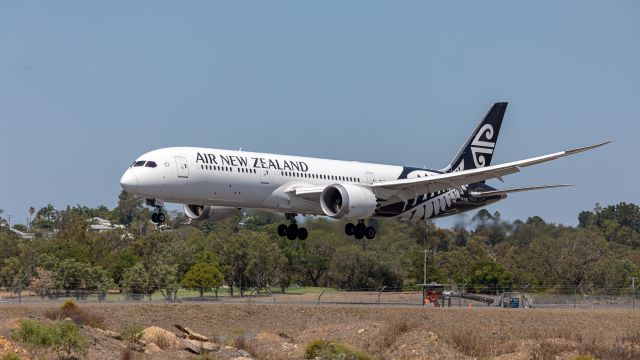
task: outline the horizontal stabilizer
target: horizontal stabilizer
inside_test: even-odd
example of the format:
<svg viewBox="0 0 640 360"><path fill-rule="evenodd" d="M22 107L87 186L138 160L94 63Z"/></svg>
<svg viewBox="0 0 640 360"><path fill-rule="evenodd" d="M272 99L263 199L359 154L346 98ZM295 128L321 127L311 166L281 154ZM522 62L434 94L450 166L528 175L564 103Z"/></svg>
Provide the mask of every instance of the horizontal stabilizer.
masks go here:
<svg viewBox="0 0 640 360"><path fill-rule="evenodd" d="M504 194L537 190L555 188L573 186L569 184L560 184L556 185L548 185L527 187L508 189L497 190L489 191L471 191L469 194L474 197L480 197L500 195Z"/></svg>

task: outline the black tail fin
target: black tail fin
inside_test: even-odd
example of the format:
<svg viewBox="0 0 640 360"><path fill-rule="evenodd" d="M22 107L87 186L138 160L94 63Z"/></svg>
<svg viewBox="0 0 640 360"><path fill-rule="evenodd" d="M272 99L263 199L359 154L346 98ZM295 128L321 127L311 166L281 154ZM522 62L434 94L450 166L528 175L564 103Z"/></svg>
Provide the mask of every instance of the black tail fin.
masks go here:
<svg viewBox="0 0 640 360"><path fill-rule="evenodd" d="M502 102L494 104L458 152L452 161L443 171L448 172L466 170L488 166L491 164L492 156L494 152L500 129L507 106L507 102Z"/></svg>

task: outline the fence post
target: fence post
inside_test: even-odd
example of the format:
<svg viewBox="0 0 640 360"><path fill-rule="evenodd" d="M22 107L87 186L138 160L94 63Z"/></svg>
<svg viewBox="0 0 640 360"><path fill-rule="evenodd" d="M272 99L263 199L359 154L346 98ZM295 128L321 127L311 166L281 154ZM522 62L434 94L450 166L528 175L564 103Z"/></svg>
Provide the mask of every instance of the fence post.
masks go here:
<svg viewBox="0 0 640 360"><path fill-rule="evenodd" d="M526 296L526 291L529 286L531 286L531 283L529 283L523 287L522 292L522 307L525 308L525 301L528 305L528 300Z"/></svg>
<svg viewBox="0 0 640 360"><path fill-rule="evenodd" d="M459 307L461 307L462 294L463 294L466 288L467 284L468 283L465 283L462 288L459 292L459 297L458 295L459 303Z"/></svg>
<svg viewBox="0 0 640 360"><path fill-rule="evenodd" d="M381 288L382 289L378 292L377 303L379 306L380 304L380 297L381 293L385 290L387 286L386 285Z"/></svg>
<svg viewBox="0 0 640 360"><path fill-rule="evenodd" d="M630 278L632 281L632 310L635 310L635 304L636 292L636 288L635 283L636 277L630 277Z"/></svg>
<svg viewBox="0 0 640 360"><path fill-rule="evenodd" d="M318 306L320 304L320 300L321 296L325 293L326 289L324 289L320 294L318 297L317 302Z"/></svg>
<svg viewBox="0 0 640 360"><path fill-rule="evenodd" d="M574 290L574 302L573 306L574 310L576 308L577 294L577 290L581 287L582 283L581 281L576 288Z"/></svg>

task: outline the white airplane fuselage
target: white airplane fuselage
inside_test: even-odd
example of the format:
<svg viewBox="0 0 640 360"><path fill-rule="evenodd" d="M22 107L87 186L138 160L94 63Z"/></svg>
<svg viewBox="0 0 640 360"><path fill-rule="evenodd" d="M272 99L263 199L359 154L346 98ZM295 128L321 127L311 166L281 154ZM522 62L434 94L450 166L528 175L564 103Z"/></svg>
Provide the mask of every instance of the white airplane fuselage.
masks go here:
<svg viewBox="0 0 640 360"><path fill-rule="evenodd" d="M285 213L325 215L319 202L293 195L290 190L298 188L322 188L335 183L345 184L366 185L403 178L412 178L436 175L438 171L390 165L251 152L189 147L171 147L149 152L141 156L126 171L121 180L124 189L145 198L173 203L240 208L260 209ZM428 218L445 213L452 208L461 193L457 188L432 194L406 194L407 199L430 198L438 202L435 209L431 203L430 210L422 210L418 217L415 213L412 218L421 218L424 214ZM401 217L405 211L382 214L374 213L371 217ZM146 166L148 162L154 162L155 167ZM404 200L396 195L395 200ZM381 207L389 201L383 201Z"/></svg>

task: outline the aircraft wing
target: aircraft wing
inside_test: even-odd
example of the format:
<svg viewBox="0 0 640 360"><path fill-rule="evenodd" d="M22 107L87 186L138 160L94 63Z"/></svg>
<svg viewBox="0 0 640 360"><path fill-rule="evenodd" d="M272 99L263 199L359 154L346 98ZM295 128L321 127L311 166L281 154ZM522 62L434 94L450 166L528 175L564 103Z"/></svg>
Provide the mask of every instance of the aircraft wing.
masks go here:
<svg viewBox="0 0 640 360"><path fill-rule="evenodd" d="M560 184L556 185L548 185L538 186L526 187L507 189L501 189L486 191L470 191L470 195L475 197L492 196L513 193L529 191L534 190L546 189L563 187L574 186L569 184Z"/></svg>
<svg viewBox="0 0 640 360"><path fill-rule="evenodd" d="M501 177L519 172L521 168L542 163L593 149L610 143L611 141L584 147L567 150L547 155L501 164L467 170L457 171L425 177L387 181L376 183L368 185L374 189L378 188L388 190L413 190L417 193L433 193L442 190L460 187L469 184L495 178L503 181Z"/></svg>

